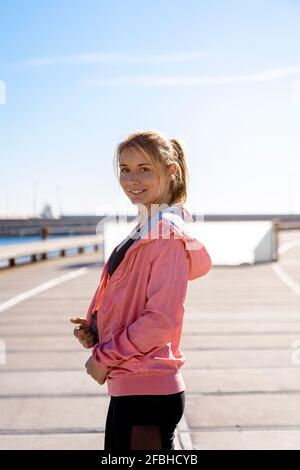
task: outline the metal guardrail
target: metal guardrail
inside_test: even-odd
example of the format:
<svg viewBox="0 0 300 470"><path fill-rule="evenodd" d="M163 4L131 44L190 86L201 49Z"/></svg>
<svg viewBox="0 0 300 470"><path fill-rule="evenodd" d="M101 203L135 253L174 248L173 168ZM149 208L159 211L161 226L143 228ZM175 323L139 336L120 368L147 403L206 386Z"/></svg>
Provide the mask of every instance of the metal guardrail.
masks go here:
<svg viewBox="0 0 300 470"><path fill-rule="evenodd" d="M9 268L16 265L16 260L21 257L29 257L31 262L37 262L39 256L41 260L46 260L48 256L47 255L52 252L59 252L59 256L66 256L66 250L77 249L79 253L84 253L86 247L93 246L94 250L98 252L99 245L103 246L103 237L100 233L99 235L75 237L70 239L70 237L64 239L48 240L43 240L36 242L20 244L21 245L9 245L0 247L0 261L8 261Z"/></svg>

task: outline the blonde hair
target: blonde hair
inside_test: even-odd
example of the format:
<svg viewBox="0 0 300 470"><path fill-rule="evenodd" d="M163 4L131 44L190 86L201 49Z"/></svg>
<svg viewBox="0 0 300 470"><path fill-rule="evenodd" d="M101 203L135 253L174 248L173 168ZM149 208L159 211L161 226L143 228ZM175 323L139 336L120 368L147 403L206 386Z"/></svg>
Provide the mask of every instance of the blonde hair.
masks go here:
<svg viewBox="0 0 300 470"><path fill-rule="evenodd" d="M125 140L121 142L117 145L114 157L114 169L118 180L120 176L119 169L119 161L121 153L124 149L129 147L134 149L139 152L152 164L156 171L159 178L159 195L162 191L166 174L166 170L168 166L175 164L177 168L175 176L171 178L170 183L171 199L170 204L180 203L182 204L186 202L187 196L189 178L186 160L186 154L183 141L177 138L167 139L162 133L155 130L150 130L146 131L137 131L128 135Z"/></svg>

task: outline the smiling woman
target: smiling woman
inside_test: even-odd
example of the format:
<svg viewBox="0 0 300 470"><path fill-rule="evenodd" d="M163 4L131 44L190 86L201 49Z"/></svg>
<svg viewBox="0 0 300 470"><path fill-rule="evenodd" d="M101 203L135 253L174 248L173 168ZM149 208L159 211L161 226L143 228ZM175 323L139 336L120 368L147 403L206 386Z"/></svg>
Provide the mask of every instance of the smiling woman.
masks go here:
<svg viewBox="0 0 300 470"><path fill-rule="evenodd" d="M126 195L139 211L139 225L112 252L103 269L100 281L87 312L86 323L91 330L96 322L95 337L87 336L93 345L92 355L86 364L87 373L101 385L107 380L108 392L111 397L106 420L104 450L112 451L141 450L174 450L175 429L183 414L185 402L185 384L180 369L186 360L179 347L184 315L184 305L188 281L205 275L211 267L211 260L204 246L190 235L184 224L186 217L190 222L193 218L183 206L187 195L187 169L183 147L177 139L168 139L158 132L151 130L131 134L117 148L115 164L119 182Z"/></svg>

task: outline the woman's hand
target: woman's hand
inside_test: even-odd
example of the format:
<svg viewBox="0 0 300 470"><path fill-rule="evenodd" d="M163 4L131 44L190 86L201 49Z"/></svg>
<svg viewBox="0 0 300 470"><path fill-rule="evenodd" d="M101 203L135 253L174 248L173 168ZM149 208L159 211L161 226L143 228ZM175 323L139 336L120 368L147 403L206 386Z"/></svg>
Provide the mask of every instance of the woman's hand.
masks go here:
<svg viewBox="0 0 300 470"><path fill-rule="evenodd" d="M85 319L77 318L75 319L70 319L71 323L79 324L79 326L75 327L74 332L74 336L77 338L84 348L89 349L93 347L97 342L96 338L91 331Z"/></svg>
<svg viewBox="0 0 300 470"><path fill-rule="evenodd" d="M94 363L92 356L88 359L88 360L85 365L87 372L88 376L89 375L101 385L105 383L107 374L108 374L109 369L100 367Z"/></svg>

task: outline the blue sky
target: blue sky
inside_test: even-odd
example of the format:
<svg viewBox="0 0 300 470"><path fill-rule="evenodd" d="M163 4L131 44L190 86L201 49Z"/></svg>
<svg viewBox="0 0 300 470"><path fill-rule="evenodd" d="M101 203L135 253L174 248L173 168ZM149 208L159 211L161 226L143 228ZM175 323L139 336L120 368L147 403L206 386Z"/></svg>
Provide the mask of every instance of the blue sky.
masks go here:
<svg viewBox="0 0 300 470"><path fill-rule="evenodd" d="M300 213L300 2L296 0L248 1L152 0L148 2L133 0L26 0L0 0L0 100L0 161L0 217L27 215L37 212L48 202L57 214L96 214L106 212L136 213L135 209L118 186L112 163L116 144L134 130L157 129L170 137L181 137L186 144L191 186L186 207L198 213Z"/></svg>

